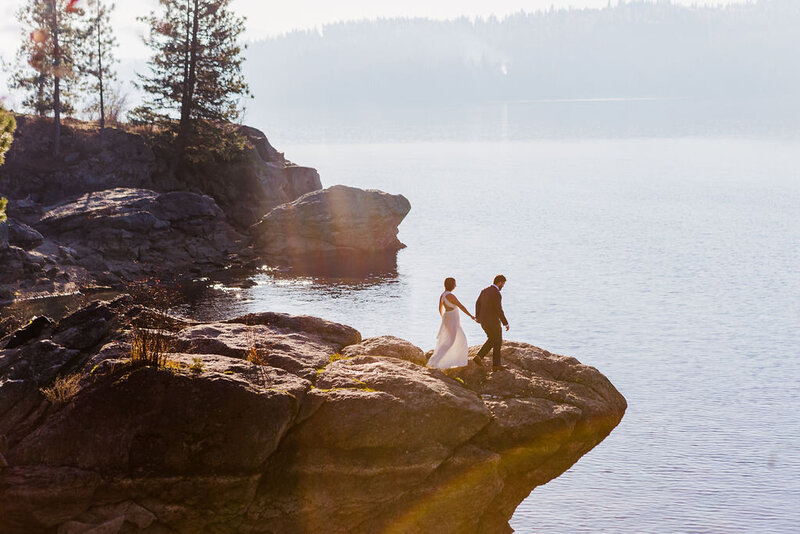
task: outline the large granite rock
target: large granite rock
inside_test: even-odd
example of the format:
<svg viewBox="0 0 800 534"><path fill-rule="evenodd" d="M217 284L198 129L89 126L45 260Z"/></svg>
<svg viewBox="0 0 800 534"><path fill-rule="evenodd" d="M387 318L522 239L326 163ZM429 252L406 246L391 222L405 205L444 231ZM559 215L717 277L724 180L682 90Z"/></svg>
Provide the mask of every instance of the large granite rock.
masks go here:
<svg viewBox="0 0 800 534"><path fill-rule="evenodd" d="M340 185L306 194L293 202L276 207L251 228L251 234L259 251L269 257L276 259L298 259L332 255L352 258L379 253L393 253L405 246L397 239L398 227L410 210L410 205L407 199L401 195L393 195L375 190L366 190Z"/></svg>
<svg viewBox="0 0 800 534"><path fill-rule="evenodd" d="M410 354L405 341L387 337L347 350L362 341L357 330L321 319L266 313L215 323L171 321L173 348L166 370L129 365L130 324L147 319L149 313L124 296L110 303L95 303L55 324L45 321L0 351L0 520L4 534L48 532L198 532L365 533L380 532L509 533L508 518L533 488L559 475L599 442L618 424L626 408L625 400L602 374L572 358L554 355L525 343L507 342L502 351L507 370L492 373L475 365L443 373L386 354ZM78 375L68 396L51 404L39 393L59 376ZM373 348L384 355L359 355Z"/></svg>
<svg viewBox="0 0 800 534"><path fill-rule="evenodd" d="M106 283L115 283L123 279L135 279L145 276L169 274L175 276L204 268L225 266L231 256L240 250L243 237L224 221L221 210L211 197L183 191L159 193L150 190L117 188L88 194L56 206L44 214L36 228L62 247L62 252Z"/></svg>

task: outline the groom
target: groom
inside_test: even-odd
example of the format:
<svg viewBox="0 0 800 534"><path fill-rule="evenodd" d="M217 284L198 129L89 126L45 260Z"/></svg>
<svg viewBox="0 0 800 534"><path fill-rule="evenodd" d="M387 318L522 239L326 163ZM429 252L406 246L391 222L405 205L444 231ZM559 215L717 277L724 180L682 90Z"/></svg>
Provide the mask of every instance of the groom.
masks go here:
<svg viewBox="0 0 800 534"><path fill-rule="evenodd" d="M501 322L509 331L509 325L503 311L501 302L502 298L500 293L506 281L504 275L497 275L494 279L494 283L482 291L476 302L476 318L481 325L487 336L487 340L474 359L477 364L482 365L482 359L492 348L493 352L493 370L502 369L500 354L502 339Z"/></svg>

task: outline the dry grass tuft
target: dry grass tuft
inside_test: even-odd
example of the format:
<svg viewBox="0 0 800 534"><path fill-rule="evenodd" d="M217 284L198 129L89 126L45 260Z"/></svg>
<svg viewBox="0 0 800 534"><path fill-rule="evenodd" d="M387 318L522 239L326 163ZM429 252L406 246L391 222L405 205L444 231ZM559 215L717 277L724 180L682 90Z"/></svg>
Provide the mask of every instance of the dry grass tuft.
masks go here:
<svg viewBox="0 0 800 534"><path fill-rule="evenodd" d="M126 289L136 303L146 307L140 315L142 319L131 331L131 364L136 365L145 365L161 368L181 369L180 363L170 366L166 355L172 349L173 341L170 333L174 328L175 320L168 314L171 307L179 300L178 293L158 279L145 279L128 283Z"/></svg>
<svg viewBox="0 0 800 534"><path fill-rule="evenodd" d="M80 381L81 375L77 373L67 376L63 376L56 378L53 384L45 388L39 390L49 402L54 405L58 405L65 404L75 397L80 390Z"/></svg>
<svg viewBox="0 0 800 534"><path fill-rule="evenodd" d="M167 355L171 346L171 338L166 335L163 331L138 328L132 329L131 338L131 350L130 355L132 364L137 365L144 365L158 367L166 367L167 363Z"/></svg>
<svg viewBox="0 0 800 534"><path fill-rule="evenodd" d="M246 353L245 360L255 365L256 376L259 381L265 388L272 384L272 379L266 369L269 365L267 358L267 353L265 349L259 347L257 337L255 331L247 320L248 332L248 344L249 348Z"/></svg>
<svg viewBox="0 0 800 534"><path fill-rule="evenodd" d="M176 360L166 359L164 365L164 369L166 369L174 372L178 372L182 370L186 365Z"/></svg>

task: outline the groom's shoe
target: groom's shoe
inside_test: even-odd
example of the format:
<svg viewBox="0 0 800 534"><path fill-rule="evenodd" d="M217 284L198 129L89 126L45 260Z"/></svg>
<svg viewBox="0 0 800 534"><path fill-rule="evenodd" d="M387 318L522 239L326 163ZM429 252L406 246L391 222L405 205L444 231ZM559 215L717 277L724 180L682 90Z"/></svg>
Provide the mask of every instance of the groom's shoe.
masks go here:
<svg viewBox="0 0 800 534"><path fill-rule="evenodd" d="M493 365L492 367L492 371L499 371L504 369L504 366L500 365Z"/></svg>
<svg viewBox="0 0 800 534"><path fill-rule="evenodd" d="M483 365L482 357L478 355L477 355L471 359L478 365L481 366Z"/></svg>

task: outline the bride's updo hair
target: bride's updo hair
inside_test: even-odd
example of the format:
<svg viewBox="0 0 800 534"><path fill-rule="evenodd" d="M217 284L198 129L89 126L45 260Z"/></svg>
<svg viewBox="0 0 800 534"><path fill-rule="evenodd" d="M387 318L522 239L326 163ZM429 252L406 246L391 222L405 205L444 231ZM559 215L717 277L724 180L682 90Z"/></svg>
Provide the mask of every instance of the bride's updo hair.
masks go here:
<svg viewBox="0 0 800 534"><path fill-rule="evenodd" d="M450 291L451 291L455 288L456 284L455 278L449 277L444 280L444 286L445 290Z"/></svg>

